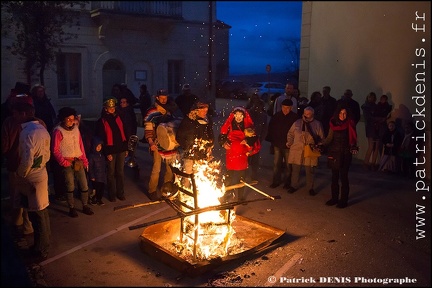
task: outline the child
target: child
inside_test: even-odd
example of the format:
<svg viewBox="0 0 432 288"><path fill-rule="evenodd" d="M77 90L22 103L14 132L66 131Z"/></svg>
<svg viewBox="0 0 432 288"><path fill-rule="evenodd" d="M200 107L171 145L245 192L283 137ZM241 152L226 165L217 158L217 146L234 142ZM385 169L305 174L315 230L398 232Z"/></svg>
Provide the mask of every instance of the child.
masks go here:
<svg viewBox="0 0 432 288"><path fill-rule="evenodd" d="M397 158L400 146L403 139L400 133L397 131L395 122L391 120L388 124L388 129L385 133L382 140L384 146L384 150L383 155L381 158L380 169L378 170L387 172L398 173L398 162Z"/></svg>
<svg viewBox="0 0 432 288"><path fill-rule="evenodd" d="M400 166L402 174L402 176L406 176L411 178L415 178L415 163L414 165L416 154L415 156L416 150L416 144L413 138L416 134L415 131L415 127L413 122L407 122L404 127L404 137L401 145L399 151L400 162Z"/></svg>
<svg viewBox="0 0 432 288"><path fill-rule="evenodd" d="M226 156L225 163L228 176L227 182L224 184L229 185L239 184L241 180L245 180L246 172L248 168L248 157L258 153L261 147L261 144L258 138L255 134L253 121L245 108L241 107L235 107L221 128L219 138L218 137L219 143L226 151ZM244 188L243 186L242 188L236 189L238 202L245 201Z"/></svg>
<svg viewBox="0 0 432 288"><path fill-rule="evenodd" d="M95 191L95 195L90 199L90 204L102 206L104 203L102 200L104 193L105 184L107 179L106 165L106 161L105 156L101 153L102 149L103 141L96 136L92 138L92 148L88 156L89 164L89 170L88 172L90 181L92 186Z"/></svg>

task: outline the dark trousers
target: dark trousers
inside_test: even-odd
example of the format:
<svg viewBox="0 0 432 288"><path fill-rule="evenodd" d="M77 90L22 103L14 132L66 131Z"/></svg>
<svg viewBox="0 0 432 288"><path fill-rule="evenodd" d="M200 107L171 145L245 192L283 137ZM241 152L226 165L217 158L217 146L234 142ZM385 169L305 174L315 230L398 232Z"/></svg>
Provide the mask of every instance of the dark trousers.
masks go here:
<svg viewBox="0 0 432 288"><path fill-rule="evenodd" d="M112 154L113 158L112 161L108 161L107 166L107 180L108 194L110 199L115 199L115 197L124 197L124 171L126 151L116 154Z"/></svg>
<svg viewBox="0 0 432 288"><path fill-rule="evenodd" d="M228 170L227 172L228 176L225 186L239 184L241 180L245 181L246 171L247 170ZM237 201L241 201L245 200L245 197L244 192L245 188L243 186L242 188L238 188L233 190L237 195Z"/></svg>
<svg viewBox="0 0 432 288"><path fill-rule="evenodd" d="M59 165L57 161L55 159L51 158L49 162L50 168L53 174L53 186L55 193L55 195L57 198L65 196L68 191L67 191L65 182L65 178L63 174L63 167Z"/></svg>
<svg viewBox="0 0 432 288"><path fill-rule="evenodd" d="M291 184L292 165L288 163L288 159L290 150L288 149L282 149L278 147L274 147L274 151L273 172L273 176L272 183L279 184L284 181L286 185L290 186Z"/></svg>
<svg viewBox="0 0 432 288"><path fill-rule="evenodd" d="M341 181L340 202L347 203L349 194L349 185L348 174L348 170L344 169L332 169L332 182L331 187L332 199L340 201L339 200L339 178Z"/></svg>
<svg viewBox="0 0 432 288"><path fill-rule="evenodd" d="M104 195L105 184L106 183L102 182L91 181L92 186L95 191L95 196L97 200L102 200L102 199Z"/></svg>
<svg viewBox="0 0 432 288"><path fill-rule="evenodd" d="M339 163L332 168L332 176L331 191L333 200L337 200L341 203L345 204L348 202L349 192L349 181L348 176L349 168L351 164L352 160L352 155L347 153L343 153L336 158ZM341 184L340 191L340 199L339 196L339 179Z"/></svg>
<svg viewBox="0 0 432 288"><path fill-rule="evenodd" d="M260 154L259 152L249 157L248 159L250 174L249 173L251 180L256 180L257 178L259 166Z"/></svg>
<svg viewBox="0 0 432 288"><path fill-rule="evenodd" d="M47 255L50 244L51 231L50 228L50 222L48 208L44 209L39 211L28 211L29 217L33 225L34 233L34 251L43 255Z"/></svg>

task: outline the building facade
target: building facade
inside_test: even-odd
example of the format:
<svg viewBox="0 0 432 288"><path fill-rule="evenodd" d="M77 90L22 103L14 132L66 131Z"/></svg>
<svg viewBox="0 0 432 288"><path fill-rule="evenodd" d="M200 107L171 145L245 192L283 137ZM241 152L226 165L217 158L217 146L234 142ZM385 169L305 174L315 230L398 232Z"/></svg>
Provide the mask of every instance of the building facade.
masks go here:
<svg viewBox="0 0 432 288"><path fill-rule="evenodd" d="M99 116L102 99L110 95L112 86L117 83L125 83L138 98L140 84L146 84L150 93L155 94L158 89L165 88L174 97L180 93L183 84L189 83L195 94L210 101L214 101L214 79L228 77L228 32L230 27L216 20L216 4L212 1L90 1L81 12L80 27L72 27L70 31L78 35L77 39L70 40L61 45L56 63L45 71L45 84L48 96L56 109L66 106L72 106L86 118L95 118ZM22 68L24 64L4 47L14 39L2 36L2 103L17 81L27 82ZM36 76L30 85L40 83Z"/></svg>
<svg viewBox="0 0 432 288"><path fill-rule="evenodd" d="M431 2L411 1L378 2L372 1L328 2L311 1L303 2L299 85L299 89L308 96L315 91L321 91L323 86L327 85L331 87L331 95L339 100L345 89L352 89L354 98L361 106L365 101L368 92L375 92L378 98L385 93L394 109L389 120L395 120L401 126L407 121L417 121L419 131L426 134L426 147L430 147L430 110L431 80L431 45L430 41L431 17ZM364 119L356 125L359 136L360 152L356 157L362 159L367 149L367 140L365 136ZM430 160L430 148L426 152L426 157Z"/></svg>

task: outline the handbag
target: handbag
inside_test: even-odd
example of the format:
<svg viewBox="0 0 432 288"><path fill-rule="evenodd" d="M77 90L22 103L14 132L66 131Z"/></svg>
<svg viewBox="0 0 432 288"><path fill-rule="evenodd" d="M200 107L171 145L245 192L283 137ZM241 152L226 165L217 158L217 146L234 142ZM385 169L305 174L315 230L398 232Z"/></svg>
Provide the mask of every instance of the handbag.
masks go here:
<svg viewBox="0 0 432 288"><path fill-rule="evenodd" d="M311 147L312 144L308 144L304 146L304 156L305 158L310 157L320 157L321 155L320 151Z"/></svg>
<svg viewBox="0 0 432 288"><path fill-rule="evenodd" d="M310 124L309 122L305 122L306 125L309 132L310 133L314 140L315 145L313 144L305 144L304 149L304 157L315 157L317 158L321 156L321 152L317 149L314 149L316 144L317 146L319 141L319 140L317 136L315 134L313 130L310 126Z"/></svg>
<svg viewBox="0 0 432 288"><path fill-rule="evenodd" d="M80 171L84 166L83 161L79 159L75 159L73 162L73 167L74 171Z"/></svg>

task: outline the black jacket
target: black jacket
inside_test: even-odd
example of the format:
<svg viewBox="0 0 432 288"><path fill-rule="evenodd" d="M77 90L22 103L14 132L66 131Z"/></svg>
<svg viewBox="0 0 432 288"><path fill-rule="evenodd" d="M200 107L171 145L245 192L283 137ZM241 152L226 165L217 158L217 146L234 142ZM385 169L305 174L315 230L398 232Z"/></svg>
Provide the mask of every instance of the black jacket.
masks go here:
<svg viewBox="0 0 432 288"><path fill-rule="evenodd" d="M213 122L211 118L205 119L207 120L197 118L192 111L189 115L183 118L177 130L176 139L182 149L183 149L184 157L197 160L200 159L204 159L207 155L208 149L214 146L214 141Z"/></svg>
<svg viewBox="0 0 432 288"><path fill-rule="evenodd" d="M96 151L96 147L98 144L102 144L102 150L103 148L103 142L100 138L96 137L92 137L92 147L90 153L88 154L89 168L88 172L89 174L89 178L90 180L94 179L95 182L99 182L106 183L107 181L106 163L106 159L102 151Z"/></svg>
<svg viewBox="0 0 432 288"><path fill-rule="evenodd" d="M288 149L286 146L287 139L287 135L289 130L293 124L298 118L297 114L291 111L285 116L282 111L279 111L271 117L268 127L268 131L265 140L271 142L273 146L282 149Z"/></svg>

